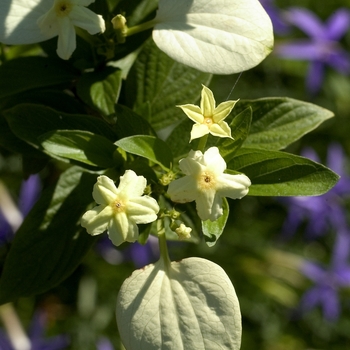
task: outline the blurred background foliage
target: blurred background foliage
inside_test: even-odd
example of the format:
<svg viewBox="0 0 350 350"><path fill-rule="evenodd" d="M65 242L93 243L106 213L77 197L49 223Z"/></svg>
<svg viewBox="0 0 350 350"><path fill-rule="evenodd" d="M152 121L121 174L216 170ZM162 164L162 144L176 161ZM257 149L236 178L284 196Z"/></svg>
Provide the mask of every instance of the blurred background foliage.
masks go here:
<svg viewBox="0 0 350 350"><path fill-rule="evenodd" d="M324 300L313 307L301 303L304 293L316 284L303 273L302 266L307 261L313 261L328 269L332 260L339 227L328 225L325 234L308 237L305 232L311 219L306 216L294 232L288 234L284 225L292 202L279 199L249 196L240 201L230 201L230 221L217 244L210 249L203 241L199 245L187 243L170 243L170 253L173 260L194 256L204 257L220 265L227 273L235 286L241 306L243 327L242 350L295 350L310 349L339 350L350 349L350 284L341 286L331 283L334 276L329 275L329 284L339 296L339 316L329 319L321 306L329 301ZM125 243L117 249L111 246L104 235L87 255L77 270L66 280L55 288L34 298L21 298L15 305L24 326L29 328L35 309L44 310L47 315L46 334L47 338L59 334L67 334L70 338L70 349L122 349L119 338L115 318L115 308L117 293L123 281L137 268L157 260L157 246L152 240L144 247L138 244L132 246ZM309 65L309 61L286 59L273 53L257 67L240 75L224 76L215 76L210 85L218 103L227 99L250 99L274 96L286 96L314 103L334 112L335 117L325 122L317 129L289 147L289 151L300 155L305 148L314 148L322 163L326 165L329 146L335 143L341 145L345 155L343 162L343 175L349 177L348 158L350 151L350 80L348 75L342 74L327 66L321 88L316 94L311 94L306 88L305 79ZM305 8L315 13L323 22L339 8L349 8L349 0L335 0L321 3L315 0L277 0L263 2L274 6L282 17L290 6ZM22 182L21 158L0 147L0 175L14 199L18 199ZM276 45L307 37L301 30L292 26L285 35L275 34ZM53 181L61 164L49 163L40 174L42 187ZM347 220L345 231L349 230L349 192L338 195ZM341 45L350 55L350 29L340 40ZM0 266L10 246L5 244L0 246ZM325 196L320 202L330 200Z"/></svg>

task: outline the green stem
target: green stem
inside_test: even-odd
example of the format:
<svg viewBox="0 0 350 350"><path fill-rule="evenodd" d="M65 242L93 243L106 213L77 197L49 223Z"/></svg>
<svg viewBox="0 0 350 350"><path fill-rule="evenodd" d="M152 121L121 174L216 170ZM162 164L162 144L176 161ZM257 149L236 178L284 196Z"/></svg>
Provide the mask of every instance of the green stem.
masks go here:
<svg viewBox="0 0 350 350"><path fill-rule="evenodd" d="M208 133L207 135L205 135L199 139L198 148L198 150L202 152L203 154L204 152L204 151L207 141L208 137Z"/></svg>
<svg viewBox="0 0 350 350"><path fill-rule="evenodd" d="M160 252L160 256L163 261L165 266L170 266L171 261L170 260L168 253L167 245L166 240L165 229L164 224L164 220L165 219L161 218L157 220L157 228L159 243Z"/></svg>
<svg viewBox="0 0 350 350"><path fill-rule="evenodd" d="M140 32L151 28L154 27L157 22L155 20L151 20L151 21L146 22L129 28L127 29L126 36L130 36Z"/></svg>

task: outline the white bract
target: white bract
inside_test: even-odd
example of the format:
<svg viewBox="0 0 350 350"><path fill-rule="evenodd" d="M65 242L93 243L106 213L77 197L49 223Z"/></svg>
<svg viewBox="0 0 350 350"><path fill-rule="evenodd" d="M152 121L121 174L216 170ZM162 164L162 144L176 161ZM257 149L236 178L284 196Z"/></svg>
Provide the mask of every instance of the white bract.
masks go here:
<svg viewBox="0 0 350 350"><path fill-rule="evenodd" d="M273 30L271 20L258 0L159 0L159 8L155 20L156 24L153 31L153 38L157 46L174 60L202 71L217 74L230 74L247 70L257 65L273 50Z"/></svg>
<svg viewBox="0 0 350 350"><path fill-rule="evenodd" d="M200 107L192 104L181 105L177 106L181 108L190 119L196 123L193 126L191 132L191 138L190 143L193 139L201 137L209 133L218 137L227 137L231 138L231 130L228 124L224 120L230 113L238 100L234 101L226 101L220 104L216 108L216 103L212 91L204 85L202 89Z"/></svg>
<svg viewBox="0 0 350 350"><path fill-rule="evenodd" d="M102 16L98 15L85 7L95 0L1 0L0 5L0 22L3 23L3 29L0 30L0 42L11 45L22 44L29 44L41 42L49 39L58 36L58 40L57 55L63 59L69 59L76 47L76 39L75 26L86 30L91 34L96 34L105 31L105 23Z"/></svg>
<svg viewBox="0 0 350 350"><path fill-rule="evenodd" d="M106 176L99 176L93 190L93 197L98 205L84 214L81 220L81 225L86 228L89 234L93 235L97 235L107 230L109 237L115 245L119 245L125 241L132 242L136 241L138 237L138 229L137 224L144 224L156 221L159 208L157 201L153 198L143 194L147 183L146 179L142 176L137 176L135 172L131 170L126 170L125 175L120 177L120 183L117 189L112 180Z"/></svg>
<svg viewBox="0 0 350 350"><path fill-rule="evenodd" d="M223 214L222 203L222 198L226 197L234 199L240 199L248 193L248 189L251 183L248 177L243 174L233 175L223 173L226 169L226 163L221 156L217 147L210 147L204 154L200 151L191 151L187 157L180 160L179 167L186 176L171 182L168 189L168 193L172 201L182 203L196 201L197 212L202 221L209 220L213 221L217 219Z"/></svg>

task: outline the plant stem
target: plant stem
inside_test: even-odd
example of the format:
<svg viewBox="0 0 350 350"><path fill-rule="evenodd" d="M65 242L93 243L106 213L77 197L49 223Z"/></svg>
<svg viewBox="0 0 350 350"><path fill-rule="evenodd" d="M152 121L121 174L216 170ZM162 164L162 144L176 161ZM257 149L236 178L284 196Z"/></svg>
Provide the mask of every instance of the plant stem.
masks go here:
<svg viewBox="0 0 350 350"><path fill-rule="evenodd" d="M157 220L157 228L159 243L160 253L160 257L163 261L165 266L168 267L169 267L171 262L169 257L168 252L166 240L165 229L164 224L164 220L165 219L161 218Z"/></svg>
<svg viewBox="0 0 350 350"><path fill-rule="evenodd" d="M126 36L130 36L140 32L152 28L157 22L153 20L146 22L129 28L127 29Z"/></svg>
<svg viewBox="0 0 350 350"><path fill-rule="evenodd" d="M198 150L202 152L203 154L204 152L204 150L207 142L208 136L209 135L205 135L199 139L198 148Z"/></svg>

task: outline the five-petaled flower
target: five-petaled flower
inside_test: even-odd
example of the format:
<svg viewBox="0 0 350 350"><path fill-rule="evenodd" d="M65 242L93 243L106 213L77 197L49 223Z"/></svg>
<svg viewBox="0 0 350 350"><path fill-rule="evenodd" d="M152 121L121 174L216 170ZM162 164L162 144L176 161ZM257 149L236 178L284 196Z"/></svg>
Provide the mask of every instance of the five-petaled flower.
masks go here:
<svg viewBox="0 0 350 350"><path fill-rule="evenodd" d="M192 104L181 105L177 106L181 108L190 119L196 123L193 126L191 132L191 138L190 143L194 138L199 138L210 133L214 136L221 137L227 137L231 138L231 130L228 124L224 120L231 112L238 100L234 101L226 101L220 104L216 108L216 103L212 91L204 85L202 89L200 107Z"/></svg>
<svg viewBox="0 0 350 350"><path fill-rule="evenodd" d="M86 228L89 234L96 235L101 233L107 230L109 237L115 245L119 245L125 241L132 242L136 241L138 237L138 229L137 224L144 224L156 221L159 208L157 201L153 198L143 194L147 183L146 179L142 176L137 176L135 172L131 170L126 170L125 174L120 177L120 183L118 189L112 180L106 176L99 176L93 190L93 197L98 205L84 214L81 220L81 225Z"/></svg>
<svg viewBox="0 0 350 350"><path fill-rule="evenodd" d="M101 15L98 15L85 7L95 1L93 0L54 0L53 2L47 1L34 0L26 2L17 0L12 1L8 0L3 0L0 5L0 18L4 23L4 29L0 34L0 41L8 45L38 43L52 38L58 35L58 42L57 53L60 58L65 59L69 59L76 47L76 39L75 26L86 30L91 34L96 34L105 31L105 23Z"/></svg>
<svg viewBox="0 0 350 350"><path fill-rule="evenodd" d="M172 201L182 203L196 201L197 212L202 221L209 220L213 221L217 219L223 214L222 203L222 197L228 197L234 199L240 199L248 193L248 189L251 184L250 180L246 175L242 174L233 175L224 173L227 164L221 156L217 147L210 147L204 154L200 151L191 151L187 157L180 160L179 167L186 176L171 182L168 189L168 193Z"/></svg>

